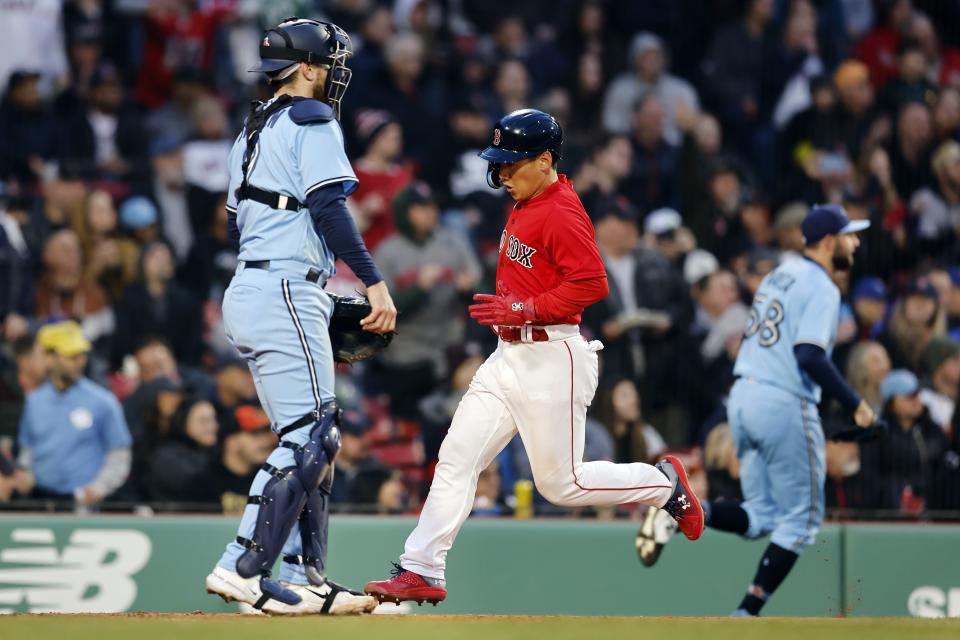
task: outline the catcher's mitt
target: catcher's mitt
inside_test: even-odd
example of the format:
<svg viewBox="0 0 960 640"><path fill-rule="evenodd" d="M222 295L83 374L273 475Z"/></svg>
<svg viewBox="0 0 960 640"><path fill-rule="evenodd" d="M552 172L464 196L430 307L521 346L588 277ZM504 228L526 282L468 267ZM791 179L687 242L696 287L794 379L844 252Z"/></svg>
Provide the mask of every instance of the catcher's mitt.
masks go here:
<svg viewBox="0 0 960 640"><path fill-rule="evenodd" d="M371 313L372 307L365 298L335 295L327 292L334 304L334 309L331 317L329 330L334 358L335 361L349 364L372 357L387 347L393 339L395 332L380 334L367 331L360 327L360 321Z"/></svg>

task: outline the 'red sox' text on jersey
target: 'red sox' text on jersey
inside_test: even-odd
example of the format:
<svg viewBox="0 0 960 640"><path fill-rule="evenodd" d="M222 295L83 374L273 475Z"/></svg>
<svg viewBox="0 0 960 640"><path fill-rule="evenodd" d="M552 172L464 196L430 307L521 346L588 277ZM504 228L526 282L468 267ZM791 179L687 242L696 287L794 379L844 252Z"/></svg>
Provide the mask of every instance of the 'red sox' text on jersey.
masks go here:
<svg viewBox="0 0 960 640"><path fill-rule="evenodd" d="M533 297L538 311L552 306L550 300L540 297L564 283L606 278L605 269L594 236L594 228L570 180L562 173L558 180L537 196L525 202L517 202L509 217L500 240L496 285L497 295L512 293L523 299ZM582 312L587 303L562 318L553 318L534 324L579 324Z"/></svg>

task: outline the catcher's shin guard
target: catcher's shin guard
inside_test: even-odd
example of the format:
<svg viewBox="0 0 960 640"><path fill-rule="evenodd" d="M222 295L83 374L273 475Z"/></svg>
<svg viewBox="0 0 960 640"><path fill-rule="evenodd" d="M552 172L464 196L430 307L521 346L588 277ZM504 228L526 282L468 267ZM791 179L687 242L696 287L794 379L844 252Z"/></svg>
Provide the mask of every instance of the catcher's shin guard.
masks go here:
<svg viewBox="0 0 960 640"><path fill-rule="evenodd" d="M248 503L260 505L252 539L238 537L237 542L248 550L237 560L237 573L244 577L259 575L269 576L274 565L292 528L298 521L309 499L320 492L318 488L322 480L332 473L333 461L340 447L340 436L338 428L339 411L334 401L323 404L319 418L313 422L307 442L302 445L288 441L282 441L280 446L293 450L295 465L280 470L268 463L263 466L262 471L271 475L260 496L249 496Z"/></svg>
<svg viewBox="0 0 960 640"><path fill-rule="evenodd" d="M321 586L325 583L325 569L328 533L329 505L329 497L333 479L333 465L321 483L320 487L309 495L299 519L298 524L302 547L301 555L284 555L283 562L302 566L310 584Z"/></svg>

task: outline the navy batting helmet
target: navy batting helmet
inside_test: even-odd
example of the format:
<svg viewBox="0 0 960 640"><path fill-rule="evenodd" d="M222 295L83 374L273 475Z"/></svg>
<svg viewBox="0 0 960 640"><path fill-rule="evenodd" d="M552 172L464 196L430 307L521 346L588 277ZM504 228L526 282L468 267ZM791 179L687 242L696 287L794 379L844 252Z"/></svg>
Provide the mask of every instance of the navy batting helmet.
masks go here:
<svg viewBox="0 0 960 640"><path fill-rule="evenodd" d="M346 64L353 53L351 39L345 31L333 23L291 17L283 20L276 26L265 32L260 45L260 63L248 71L266 73L272 80L282 79L294 71L297 64L304 63L328 66L330 70L326 82L326 100L334 110L339 119L340 103L350 81L352 73ZM285 69L289 69L289 73L281 73Z"/></svg>
<svg viewBox="0 0 960 640"><path fill-rule="evenodd" d="M507 114L494 125L492 144L478 154L488 162L487 182L493 189L501 186L499 178L499 166L536 156L545 151L550 151L555 161L561 158L563 135L561 127L554 117L542 111L531 109L522 109Z"/></svg>

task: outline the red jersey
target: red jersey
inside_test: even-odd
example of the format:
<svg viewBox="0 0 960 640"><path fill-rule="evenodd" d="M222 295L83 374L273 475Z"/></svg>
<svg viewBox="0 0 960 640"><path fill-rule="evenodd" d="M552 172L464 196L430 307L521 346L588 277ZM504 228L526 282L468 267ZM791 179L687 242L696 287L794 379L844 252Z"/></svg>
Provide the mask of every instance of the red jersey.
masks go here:
<svg viewBox="0 0 960 640"><path fill-rule="evenodd" d="M540 299L561 285L600 278L602 289L594 287L595 297L585 296L576 310L566 317L533 323L542 325L553 324L579 324L583 309L589 304L606 295L606 272L595 240L594 227L573 187L573 183L562 173L558 180L539 195L525 202L516 203L500 239L496 288L499 295L514 294L523 299L534 298L536 308L540 309Z"/></svg>

